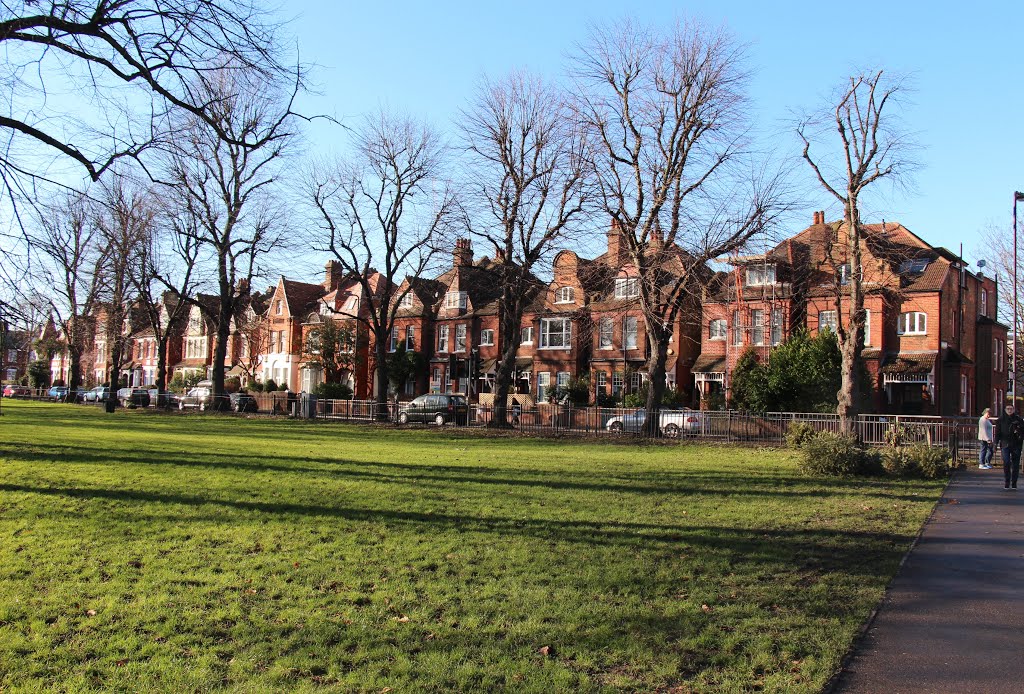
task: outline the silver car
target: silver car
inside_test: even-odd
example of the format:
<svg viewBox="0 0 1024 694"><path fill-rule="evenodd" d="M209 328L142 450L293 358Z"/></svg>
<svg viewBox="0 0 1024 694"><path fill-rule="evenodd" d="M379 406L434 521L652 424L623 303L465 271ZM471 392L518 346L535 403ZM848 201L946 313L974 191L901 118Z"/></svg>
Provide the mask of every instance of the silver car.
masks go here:
<svg viewBox="0 0 1024 694"><path fill-rule="evenodd" d="M659 410L659 429L664 436L670 438L678 438L685 435L695 435L700 433L702 417L699 411L688 409L664 409ZM605 425L606 430L612 433L617 434L626 432L637 433L643 432L646 419L646 409L640 408L630 412L610 418Z"/></svg>

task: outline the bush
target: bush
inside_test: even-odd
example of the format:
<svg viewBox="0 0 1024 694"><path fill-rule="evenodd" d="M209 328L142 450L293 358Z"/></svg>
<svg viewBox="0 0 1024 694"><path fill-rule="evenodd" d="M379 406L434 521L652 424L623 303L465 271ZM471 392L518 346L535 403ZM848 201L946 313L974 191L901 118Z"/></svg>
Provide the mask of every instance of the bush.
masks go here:
<svg viewBox="0 0 1024 694"><path fill-rule="evenodd" d="M818 433L812 426L804 422L795 421L790 424L787 430L786 437L786 442L789 448L802 449L810 439L814 438Z"/></svg>
<svg viewBox="0 0 1024 694"><path fill-rule="evenodd" d="M929 479L934 479L949 476L951 468L950 463L951 459L947 450L922 444L916 444L909 446L899 446L887 449L882 455L882 466L888 474L899 477L909 477Z"/></svg>
<svg viewBox="0 0 1024 694"><path fill-rule="evenodd" d="M279 388L276 383L273 379L269 378L263 383L263 388L264 392L271 392L275 391Z"/></svg>
<svg viewBox="0 0 1024 694"><path fill-rule="evenodd" d="M623 406L630 408L637 408L646 406L648 396L649 384L645 382L639 389L624 396ZM680 389L666 387L662 395L661 402L661 407L680 407L687 403L684 393Z"/></svg>
<svg viewBox="0 0 1024 694"><path fill-rule="evenodd" d="M239 392L241 389L241 382L239 377L233 376L225 379L224 387L226 393L230 394Z"/></svg>
<svg viewBox="0 0 1024 694"><path fill-rule="evenodd" d="M880 464L877 453L864 449L853 436L823 432L805 441L802 450L803 455L799 465L801 470L808 474L845 477L850 476L863 476L877 474L880 470Z"/></svg>
<svg viewBox="0 0 1024 694"><path fill-rule="evenodd" d="M344 383L320 383L314 390L315 394L319 397L327 399L343 399L347 400L352 398L353 394L351 387Z"/></svg>

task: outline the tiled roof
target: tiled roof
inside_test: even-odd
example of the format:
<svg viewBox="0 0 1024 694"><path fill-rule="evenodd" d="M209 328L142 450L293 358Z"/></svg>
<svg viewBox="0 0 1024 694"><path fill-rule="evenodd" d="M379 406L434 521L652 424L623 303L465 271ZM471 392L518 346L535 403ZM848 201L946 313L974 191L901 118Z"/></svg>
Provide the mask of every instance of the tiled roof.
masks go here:
<svg viewBox="0 0 1024 694"><path fill-rule="evenodd" d="M937 355L935 351L925 353L903 353L887 355L885 360L880 370L883 373L902 373L906 374L923 373L930 373L933 369Z"/></svg>
<svg viewBox="0 0 1024 694"><path fill-rule="evenodd" d="M294 316L305 315L325 292L323 285L319 284L310 284L282 278L284 292L290 313Z"/></svg>
<svg viewBox="0 0 1024 694"><path fill-rule="evenodd" d="M701 354L697 359L691 369L692 373L719 373L725 371L725 357L720 355L705 355Z"/></svg>

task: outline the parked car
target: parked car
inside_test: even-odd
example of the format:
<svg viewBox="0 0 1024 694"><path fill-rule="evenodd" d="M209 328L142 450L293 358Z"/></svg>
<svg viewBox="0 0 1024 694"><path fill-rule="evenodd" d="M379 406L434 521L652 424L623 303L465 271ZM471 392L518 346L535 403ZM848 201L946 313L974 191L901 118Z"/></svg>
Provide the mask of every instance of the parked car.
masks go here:
<svg viewBox="0 0 1024 694"><path fill-rule="evenodd" d="M176 394L169 392L165 392L161 393L158 389L154 388L148 391L150 398L150 404L157 407L175 407L178 403L178 397Z"/></svg>
<svg viewBox="0 0 1024 694"><path fill-rule="evenodd" d="M208 381L202 381L195 387L178 397L178 406L179 410L184 410L188 408L195 408L202 411L212 406L214 398L212 387L212 383Z"/></svg>
<svg viewBox="0 0 1024 694"><path fill-rule="evenodd" d="M83 402L97 403L106 401L110 395L110 389L106 386L97 386L83 394Z"/></svg>
<svg viewBox="0 0 1024 694"><path fill-rule="evenodd" d="M51 386L47 392L47 396L55 400L61 400L65 398L68 392L68 388L65 386Z"/></svg>
<svg viewBox="0 0 1024 694"><path fill-rule="evenodd" d="M3 397L15 398L22 397L30 397L32 394L32 390L27 386L11 384L4 387L3 392Z"/></svg>
<svg viewBox="0 0 1024 694"><path fill-rule="evenodd" d="M150 403L150 398L149 391L145 389L128 387L117 390L117 399L123 407L129 408L144 407L148 407Z"/></svg>
<svg viewBox="0 0 1024 694"><path fill-rule="evenodd" d="M251 394L245 391L240 391L229 395L231 409L235 412L258 412L258 402Z"/></svg>
<svg viewBox="0 0 1024 694"><path fill-rule="evenodd" d="M701 429L701 412L688 409L670 409L664 408L659 411L659 430L667 438L678 438L685 435L697 435ZM621 433L625 432L638 433L643 431L646 420L646 408L640 408L630 412L610 418L605 426L607 431L614 433Z"/></svg>
<svg viewBox="0 0 1024 694"><path fill-rule="evenodd" d="M403 424L411 422L433 422L439 425L452 422L462 425L466 424L468 420L468 403L465 397L461 395L441 394L427 394L418 397L408 403L398 415L398 421Z"/></svg>

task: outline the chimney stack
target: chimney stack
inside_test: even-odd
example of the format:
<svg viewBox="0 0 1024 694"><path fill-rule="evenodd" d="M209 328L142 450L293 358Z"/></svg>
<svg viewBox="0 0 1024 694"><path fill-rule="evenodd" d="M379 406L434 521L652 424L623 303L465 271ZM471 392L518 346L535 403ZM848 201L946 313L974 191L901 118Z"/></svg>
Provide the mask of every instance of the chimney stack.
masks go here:
<svg viewBox="0 0 1024 694"><path fill-rule="evenodd" d="M621 264L623 251L622 236L622 231L621 226L618 220L613 217L610 230L607 235L607 260L610 265L617 267Z"/></svg>
<svg viewBox="0 0 1024 694"><path fill-rule="evenodd" d="M330 260L325 265L325 273L324 288L329 292L336 290L342 282L344 273L340 263L336 260Z"/></svg>
<svg viewBox="0 0 1024 694"><path fill-rule="evenodd" d="M471 266L473 263L473 254L470 239L466 238L460 238L456 240L455 247L453 254L453 267L460 267Z"/></svg>

